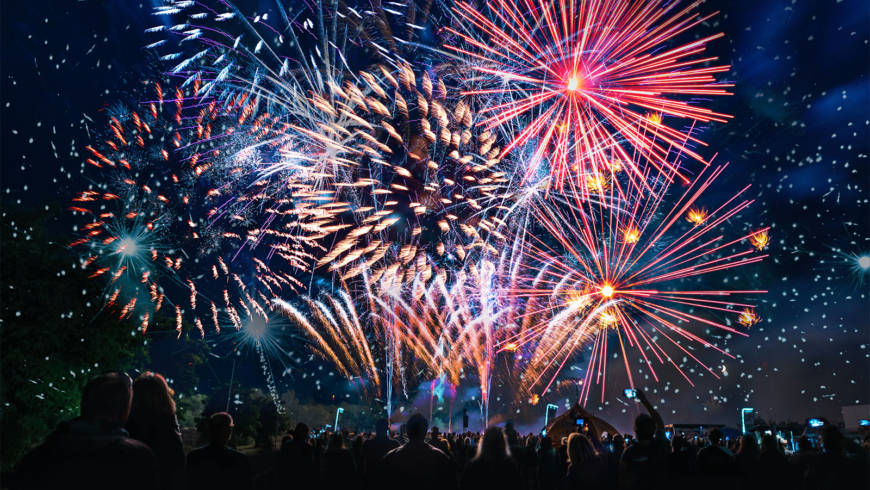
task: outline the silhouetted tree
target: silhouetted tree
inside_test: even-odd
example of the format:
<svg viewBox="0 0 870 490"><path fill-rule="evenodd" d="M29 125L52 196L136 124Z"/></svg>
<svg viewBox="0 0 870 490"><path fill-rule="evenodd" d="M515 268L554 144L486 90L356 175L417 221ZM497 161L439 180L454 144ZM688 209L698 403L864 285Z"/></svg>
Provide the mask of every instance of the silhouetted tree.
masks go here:
<svg viewBox="0 0 870 490"><path fill-rule="evenodd" d="M50 236L50 218L43 214L12 213L3 211L0 235L0 306L0 338L1 358L0 409L2 413L2 470L9 470L31 446L39 442L61 421L78 415L81 390L89 377L101 371L128 369L142 365L145 358L143 339L132 320L119 321L117 317L103 311L101 282L87 278L88 274L79 267L77 257L64 247L68 240L61 232L55 237Z"/></svg>

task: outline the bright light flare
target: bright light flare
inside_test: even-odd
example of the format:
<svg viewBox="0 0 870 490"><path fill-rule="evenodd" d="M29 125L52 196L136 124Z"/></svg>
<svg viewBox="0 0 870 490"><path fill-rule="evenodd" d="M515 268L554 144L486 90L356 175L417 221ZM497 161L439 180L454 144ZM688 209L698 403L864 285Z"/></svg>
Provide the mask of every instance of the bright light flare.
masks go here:
<svg viewBox="0 0 870 490"><path fill-rule="evenodd" d="M267 321L255 315L248 323L246 323L242 330L249 339L255 342L261 342L269 333L269 326Z"/></svg>
<svg viewBox="0 0 870 490"><path fill-rule="evenodd" d="M118 241L118 245L116 251L116 253L125 257L133 257L137 255L139 251L139 247L136 240L130 237L124 237Z"/></svg>
<svg viewBox="0 0 870 490"><path fill-rule="evenodd" d="M632 225L626 228L623 232L623 241L628 244L634 244L638 242L640 237L640 232L638 228Z"/></svg>
<svg viewBox="0 0 870 490"><path fill-rule="evenodd" d="M569 76L567 80L566 87L567 92L575 92L579 90L583 87L584 83L582 77L578 74L574 73Z"/></svg>
<svg viewBox="0 0 870 490"><path fill-rule="evenodd" d="M768 246L770 242L770 238L768 230L764 229L765 230L760 230L750 236L749 240L753 247L760 251L764 250Z"/></svg>
<svg viewBox="0 0 870 490"><path fill-rule="evenodd" d="M689 222L696 226L700 226L707 220L708 214L707 210L701 207L692 207L687 213L685 219Z"/></svg>
<svg viewBox="0 0 870 490"><path fill-rule="evenodd" d="M752 326L759 322L760 318L755 311L751 308L745 308L738 317L737 321L742 325L747 328Z"/></svg>

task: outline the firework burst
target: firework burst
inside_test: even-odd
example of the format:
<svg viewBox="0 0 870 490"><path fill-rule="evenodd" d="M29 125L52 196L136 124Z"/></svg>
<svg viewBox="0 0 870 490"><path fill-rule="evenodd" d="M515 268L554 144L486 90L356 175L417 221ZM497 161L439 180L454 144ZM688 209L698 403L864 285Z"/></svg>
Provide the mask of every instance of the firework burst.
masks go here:
<svg viewBox="0 0 870 490"><path fill-rule="evenodd" d="M721 33L682 43L689 31L710 18L696 12L699 3L496 0L481 8L457 1L443 33L446 50L424 49L435 31L432 3L380 3L363 12L338 2L293 12L278 2L268 11L248 17L230 3L182 1L158 6L154 12L169 21L148 31L165 37L151 44L178 83L170 92L157 85L141 111L113 114L104 144L91 146L88 164L100 172L99 183L76 196L73 211L89 220L77 230L83 266L107 281L107 300L125 319L137 311L144 331L164 301L173 306L179 334L186 319L201 333L233 329L226 337L257 352L275 402L280 407L270 359L287 357L286 336L275 335L276 315L286 316L317 355L335 365L339 374L388 393L420 376L459 385L471 369L479 381L483 412L487 411L498 357L506 359L506 378L539 401L569 361L588 351L588 365L580 385L584 402L596 383L604 390L610 352L622 358L633 387L628 351L636 350L656 381L658 364L670 364L691 383L679 358L691 358L716 377L693 350L697 345L730 356L694 328L739 335L761 319L754 306L736 298L764 291L704 288L714 272L759 262L770 242L769 229L752 229L727 239L721 230L749 206L745 188L716 206L702 196L723 170L698 153L700 126L729 119L703 106L704 99L728 93L716 75L728 70L703 52ZM700 172L681 168L686 158L703 162ZM361 50L376 56L362 67L356 54Z"/></svg>
<svg viewBox="0 0 870 490"><path fill-rule="evenodd" d="M768 229L753 231L727 239L721 229L753 202L740 197L748 191L749 185L706 214L702 222L679 223L697 209L698 201L726 166L716 166L698 176L671 204L666 202L669 183L663 176L650 182L656 193L637 193L626 200L613 199L608 205L588 204L581 208L542 205L535 214L546 233L533 235L525 246L528 285L506 292L525 301L526 314L546 314L550 318L535 329L525 330L507 341L536 346L530 367L530 387L540 383L547 388L574 352L592 343L582 391L583 401L588 398L592 384L600 384L604 396L608 354L613 348L624 361L630 385L634 385L627 349L637 349L654 380L659 380L656 365L671 364L689 383L693 382L675 359L686 355L714 376L718 376L684 344L712 349L725 356L733 357L691 329L697 325L727 334L747 335L731 321L747 327L759 321L753 305L731 298L764 293L759 290L717 290L684 286L715 272L756 263L767 256L757 253L753 238Z"/></svg>
<svg viewBox="0 0 870 490"><path fill-rule="evenodd" d="M476 117L466 102L450 96L443 82L431 71L416 72L401 58L352 73L340 48L346 45L344 32L333 15L331 23L319 9L316 30L305 20L302 30L318 31L317 43L306 43L283 13L298 60L295 68L281 53L284 37L268 43L266 15L248 18L232 7L224 13L200 13L187 1L157 13L185 17L184 32L203 44L210 57L197 52L176 65L174 74L204 79L198 94L242 106L238 124L207 140L210 146L219 141L220 154L200 152L199 164L209 164L220 185L209 192L209 229L220 229L223 240L236 242L236 250L266 250L258 256L268 264L274 255L287 261L285 270L329 272L346 281L370 269L375 277L396 264L408 270L407 279L421 272L433 256L460 263L470 249L483 247L483 236L499 226L479 200L493 200L493 193L506 189L504 173L498 167L500 150L495 133L475 129ZM350 9L347 13L348 26L372 19ZM235 30L254 35L255 46L248 45ZM208 29L210 19L224 24L220 30ZM175 61L177 53L164 54Z"/></svg>
<svg viewBox="0 0 870 490"><path fill-rule="evenodd" d="M490 129L506 125L514 126L513 138L502 151L500 157L529 142L537 146L533 157L526 162L526 176L534 175L542 165L548 164L552 187L562 190L567 182L582 189L584 178L609 177L624 168L635 185L644 185L642 165L648 163L664 175L686 179L671 162L676 153L707 163L692 147L704 143L692 134L697 123L724 122L730 117L694 104L699 98L725 94L728 84L718 83L713 75L727 71L728 66L705 66L716 59L703 54L707 43L723 35L716 34L682 44L676 42L684 33L711 18L695 12L699 1L680 9L677 2L616 1L530 1L496 0L481 9L460 0L453 9L458 26L444 28L454 38L445 45L474 75L472 83L479 86L464 92L490 100L481 111L483 127Z"/></svg>
<svg viewBox="0 0 870 490"><path fill-rule="evenodd" d="M160 83L152 83L149 88L155 98L132 111L123 105L110 109L108 128L101 143L86 146L90 156L85 160L92 185L75 196L70 210L76 215L86 217L89 222L75 226L79 237L69 245L82 254L82 268L92 271L91 278L106 279L107 306L120 308L120 318L126 318L138 313L143 333L165 300L172 305L177 302L166 299L165 281L186 287L188 283L179 272L186 260L186 248L197 236L196 221L182 218L190 215L191 189L184 180L188 170L178 157L178 149L199 137L196 128L183 127L183 93L180 89L167 98Z"/></svg>

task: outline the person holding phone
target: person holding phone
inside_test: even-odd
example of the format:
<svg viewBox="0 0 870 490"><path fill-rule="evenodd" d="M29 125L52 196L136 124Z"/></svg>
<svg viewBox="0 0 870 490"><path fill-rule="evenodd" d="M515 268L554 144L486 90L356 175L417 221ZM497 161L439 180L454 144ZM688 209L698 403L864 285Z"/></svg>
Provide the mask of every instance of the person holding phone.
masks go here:
<svg viewBox="0 0 870 490"><path fill-rule="evenodd" d="M665 434L665 428L662 418L649 402L642 391L636 389L636 399L646 408L647 413L638 415L635 420L634 427L636 443L624 451L620 465L619 487L627 489L654 488L663 487L667 476L667 463L670 451L670 446Z"/></svg>

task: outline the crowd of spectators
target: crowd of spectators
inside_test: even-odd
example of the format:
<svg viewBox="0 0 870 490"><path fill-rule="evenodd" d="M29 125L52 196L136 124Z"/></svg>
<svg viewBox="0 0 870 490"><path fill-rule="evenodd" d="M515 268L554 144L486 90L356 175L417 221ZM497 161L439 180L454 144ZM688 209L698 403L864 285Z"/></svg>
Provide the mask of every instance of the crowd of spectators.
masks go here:
<svg viewBox="0 0 870 490"><path fill-rule="evenodd" d="M211 414L207 423L208 444L184 454L171 390L161 375L148 372L133 381L121 372L101 375L90 381L83 392L80 417L62 424L23 459L7 484L12 489L54 488L125 489L383 489L437 490L480 489L526 490L699 488L704 489L833 489L870 488L867 438L862 446L845 437L835 426L824 426L819 449L802 436L797 450L788 455L774 435L746 436L727 442L717 428L702 440L675 434L668 438L661 418L640 391L637 396L647 412L636 417L633 437L599 433L593 423L557 440L542 434L521 435L510 425L489 427L482 433L443 433L420 414L411 415L394 438L385 419L377 421L374 433L319 431L316 435L302 422L285 435L268 468L255 474L248 456L230 447L234 419L226 412Z"/></svg>

